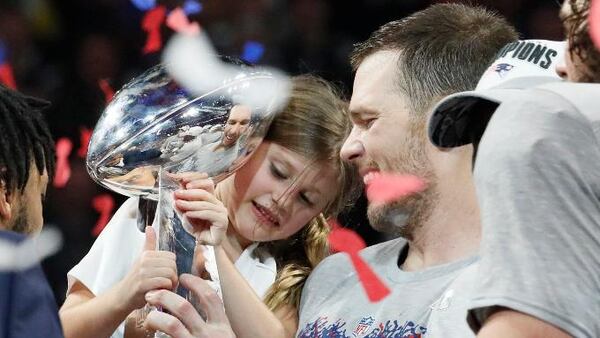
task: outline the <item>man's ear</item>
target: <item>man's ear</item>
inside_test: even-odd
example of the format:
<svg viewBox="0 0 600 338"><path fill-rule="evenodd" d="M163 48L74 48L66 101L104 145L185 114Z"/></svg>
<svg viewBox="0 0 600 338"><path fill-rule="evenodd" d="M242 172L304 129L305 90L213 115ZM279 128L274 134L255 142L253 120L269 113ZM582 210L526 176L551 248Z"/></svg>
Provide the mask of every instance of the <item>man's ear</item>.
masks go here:
<svg viewBox="0 0 600 338"><path fill-rule="evenodd" d="M0 180L0 228L3 228L9 221L12 217L12 206L14 199L14 193L8 190L4 180Z"/></svg>

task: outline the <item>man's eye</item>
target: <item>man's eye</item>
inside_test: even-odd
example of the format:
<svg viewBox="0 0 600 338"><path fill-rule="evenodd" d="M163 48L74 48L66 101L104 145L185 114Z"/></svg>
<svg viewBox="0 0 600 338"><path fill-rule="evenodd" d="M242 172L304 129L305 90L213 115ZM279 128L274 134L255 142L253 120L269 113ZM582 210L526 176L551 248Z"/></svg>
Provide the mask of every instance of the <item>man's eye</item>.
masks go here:
<svg viewBox="0 0 600 338"><path fill-rule="evenodd" d="M371 118L373 119L368 119L364 121L364 124L367 129L371 127L376 120L375 118Z"/></svg>

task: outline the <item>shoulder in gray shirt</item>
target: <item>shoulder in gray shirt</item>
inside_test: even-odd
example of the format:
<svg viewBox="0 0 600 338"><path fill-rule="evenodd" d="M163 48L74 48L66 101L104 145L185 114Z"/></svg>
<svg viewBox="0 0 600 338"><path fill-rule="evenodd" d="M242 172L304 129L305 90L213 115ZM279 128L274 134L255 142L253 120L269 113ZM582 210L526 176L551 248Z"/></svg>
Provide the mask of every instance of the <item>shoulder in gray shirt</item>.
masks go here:
<svg viewBox="0 0 600 338"><path fill-rule="evenodd" d="M474 173L483 226L480 261L475 280L474 291L470 304L469 322L476 332L496 306L505 307L531 315L554 325L576 337L600 337L600 89L600 85L556 83L524 91L522 95L500 105L490 121L479 147Z"/></svg>
<svg viewBox="0 0 600 338"><path fill-rule="evenodd" d="M462 260L416 272L405 272L398 267L397 262L401 251L407 243L401 239L396 239L364 249L360 254L376 273L393 292L379 303L371 303L366 295L347 254L341 253L328 257L311 274L303 290L300 308L298 337L414 337L457 337L474 337L465 320L470 287L477 257L472 257Z"/></svg>

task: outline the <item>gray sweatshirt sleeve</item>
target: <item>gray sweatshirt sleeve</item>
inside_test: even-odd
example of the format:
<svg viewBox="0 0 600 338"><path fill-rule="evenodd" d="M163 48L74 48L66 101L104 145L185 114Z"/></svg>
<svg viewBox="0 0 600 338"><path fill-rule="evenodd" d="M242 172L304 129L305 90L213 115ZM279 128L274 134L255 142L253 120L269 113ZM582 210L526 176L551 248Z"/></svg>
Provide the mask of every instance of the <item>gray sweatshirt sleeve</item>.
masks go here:
<svg viewBox="0 0 600 338"><path fill-rule="evenodd" d="M483 225L480 263L468 318L472 328L476 333L495 307L505 307L528 314L550 323L576 337L600 337L600 146L588 120L568 102L554 93L532 90L525 96L502 104L492 118L479 146L474 172Z"/></svg>

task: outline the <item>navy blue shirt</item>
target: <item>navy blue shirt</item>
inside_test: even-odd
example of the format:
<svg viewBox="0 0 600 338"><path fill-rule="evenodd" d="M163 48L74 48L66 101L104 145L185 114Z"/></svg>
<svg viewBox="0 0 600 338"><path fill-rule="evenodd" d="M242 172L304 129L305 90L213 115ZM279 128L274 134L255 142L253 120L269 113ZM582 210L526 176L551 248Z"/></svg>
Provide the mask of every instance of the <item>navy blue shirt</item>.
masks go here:
<svg viewBox="0 0 600 338"><path fill-rule="evenodd" d="M15 271L0 271L0 338L54 338L63 337L62 328L59 320L57 306L51 290L44 274L39 264L27 269ZM23 241L26 237L20 234L0 230L0 241L6 241L17 243Z"/></svg>

